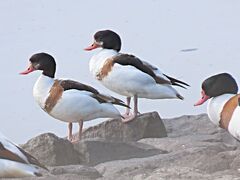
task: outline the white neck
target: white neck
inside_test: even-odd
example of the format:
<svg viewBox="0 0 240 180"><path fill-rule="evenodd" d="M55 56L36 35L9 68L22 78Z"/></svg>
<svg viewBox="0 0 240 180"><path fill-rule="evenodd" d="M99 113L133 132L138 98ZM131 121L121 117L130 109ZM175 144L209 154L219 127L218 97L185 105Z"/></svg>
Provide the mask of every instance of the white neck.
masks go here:
<svg viewBox="0 0 240 180"><path fill-rule="evenodd" d="M221 116L220 118L222 110L225 104L231 97L235 96L235 94L224 94L219 96L218 96L210 99L208 103L207 109L208 115L210 119L214 124L219 125L219 120L220 122Z"/></svg>
<svg viewBox="0 0 240 180"><path fill-rule="evenodd" d="M98 74L101 68L104 64L107 59L112 57L118 54L119 53L115 50L109 49L103 49L101 50L96 54L92 57L89 63L90 72L91 72L95 77L97 73Z"/></svg>
<svg viewBox="0 0 240 180"><path fill-rule="evenodd" d="M39 104L42 109L44 108L45 104L45 102L54 83L54 79L49 77L42 74L38 79L35 84L33 88L33 94L34 98L38 104Z"/></svg>

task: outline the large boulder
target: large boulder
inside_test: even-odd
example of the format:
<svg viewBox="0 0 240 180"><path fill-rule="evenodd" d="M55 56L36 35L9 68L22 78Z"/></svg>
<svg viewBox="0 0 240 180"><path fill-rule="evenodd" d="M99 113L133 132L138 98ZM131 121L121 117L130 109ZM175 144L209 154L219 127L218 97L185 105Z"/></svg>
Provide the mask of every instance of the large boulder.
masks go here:
<svg viewBox="0 0 240 180"><path fill-rule="evenodd" d="M189 135L200 134L213 134L218 133L219 128L210 121L207 115L208 114L202 114L198 115L184 115L179 117L168 119L163 119L163 121L167 130L168 136L171 137L176 137Z"/></svg>
<svg viewBox="0 0 240 180"><path fill-rule="evenodd" d="M80 164L82 160L81 159L81 155L76 151L75 150L72 143L65 139L60 138L55 135L50 133L46 133L38 136L28 141L26 144L22 145L22 148L31 154L35 157L42 163L45 165L50 166L59 166L63 165Z"/></svg>
<svg viewBox="0 0 240 180"><path fill-rule="evenodd" d="M136 141L143 138L148 138L152 137L157 138L167 136L165 127L157 112L142 114L134 120L128 123L124 123L119 119L112 119L90 128L86 129L83 134L83 140L77 143L73 144L66 139L62 139L51 133L42 134L30 140L21 147L37 158L42 163L47 166L59 166L79 164L96 164L107 161L150 156L156 154L162 153L161 151L148 145L143 146L141 143L131 143L128 141Z"/></svg>
<svg viewBox="0 0 240 180"><path fill-rule="evenodd" d="M110 141L136 141L143 138L157 138L166 137L167 135L166 129L162 121L162 120L157 112L150 112L152 113L148 113L142 114L136 118L134 120L127 123L123 123L120 119L112 119L104 122L96 126L91 127L86 129L83 133L82 139L94 138L101 138Z"/></svg>

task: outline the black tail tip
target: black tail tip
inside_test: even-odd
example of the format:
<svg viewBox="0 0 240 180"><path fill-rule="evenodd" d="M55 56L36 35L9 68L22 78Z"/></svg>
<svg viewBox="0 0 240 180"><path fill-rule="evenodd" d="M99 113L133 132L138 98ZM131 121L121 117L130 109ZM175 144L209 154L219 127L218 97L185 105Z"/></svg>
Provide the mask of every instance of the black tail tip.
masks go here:
<svg viewBox="0 0 240 180"><path fill-rule="evenodd" d="M34 172L34 175L38 177L44 176L42 174L38 172Z"/></svg>
<svg viewBox="0 0 240 180"><path fill-rule="evenodd" d="M182 99L180 100L184 100L184 97L179 94L177 94L177 98Z"/></svg>
<svg viewBox="0 0 240 180"><path fill-rule="evenodd" d="M238 106L240 106L240 95L238 98Z"/></svg>

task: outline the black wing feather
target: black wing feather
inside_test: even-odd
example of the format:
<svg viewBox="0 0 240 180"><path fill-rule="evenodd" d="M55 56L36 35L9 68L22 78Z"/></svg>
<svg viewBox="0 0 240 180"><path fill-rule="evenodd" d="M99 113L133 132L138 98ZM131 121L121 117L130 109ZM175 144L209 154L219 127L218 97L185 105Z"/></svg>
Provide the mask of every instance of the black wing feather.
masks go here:
<svg viewBox="0 0 240 180"><path fill-rule="evenodd" d="M64 89L64 91L72 89L74 89L82 91L86 91L91 92L95 94L99 94L99 93L96 89L92 87L81 83L76 81L70 80L60 80L60 84Z"/></svg>
<svg viewBox="0 0 240 180"><path fill-rule="evenodd" d="M190 85L184 82L169 76L165 74L163 75L165 76L171 81L172 85L175 85L186 89L187 88L182 85L184 85L189 87Z"/></svg>

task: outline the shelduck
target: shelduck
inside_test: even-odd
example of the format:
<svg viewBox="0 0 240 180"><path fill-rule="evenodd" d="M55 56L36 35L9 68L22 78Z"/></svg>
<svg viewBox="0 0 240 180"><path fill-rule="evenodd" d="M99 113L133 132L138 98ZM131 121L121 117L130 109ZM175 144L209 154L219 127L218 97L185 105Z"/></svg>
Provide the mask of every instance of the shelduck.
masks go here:
<svg viewBox="0 0 240 180"><path fill-rule="evenodd" d="M131 121L137 116L138 112L138 98L159 99L170 99L174 98L183 100L183 97L172 87L173 85L182 87L189 86L187 83L181 81L162 73L159 68L145 61L140 60L140 59L133 55L126 54L120 53L121 47L121 41L120 36L116 33L110 30L103 30L95 33L94 38L94 43L85 49L86 51L90 51L97 48L101 48L101 50L91 58L89 65L90 71L93 76L98 80L107 88L119 94L127 97L127 105L130 106L131 97L135 98L134 99L134 110L132 115L129 110L131 109L127 108L124 117L126 117L125 122Z"/></svg>
<svg viewBox="0 0 240 180"><path fill-rule="evenodd" d="M198 106L202 104L208 100L207 111L209 117L212 122L216 125L224 129L228 130L231 135L240 141L240 94L238 94L238 86L234 78L230 74L226 73L221 73L210 77L203 81L202 85L201 98L194 106Z"/></svg>
<svg viewBox="0 0 240 180"><path fill-rule="evenodd" d="M36 82L33 89L33 95L36 101L42 109L46 112L51 116L57 119L68 123L68 138L71 142L80 140L82 132L83 121L87 121L92 120L98 118L121 118L120 112L115 108L113 104L122 106L127 107L122 101L118 99L111 96L101 94L94 88L76 81L70 80L55 79L56 63L54 58L50 55L46 53L38 53L31 56L30 60L30 64L28 68L20 74L25 75L37 70L43 71L42 73ZM72 130L72 123L79 123L79 130L77 139L73 139Z"/></svg>
<svg viewBox="0 0 240 180"><path fill-rule="evenodd" d="M38 160L18 146L10 141L5 136L0 133L0 178L13 178L17 177L22 178L20 177L35 176L42 176L39 170L42 168L47 170L47 168L41 164L40 164Z"/></svg>

